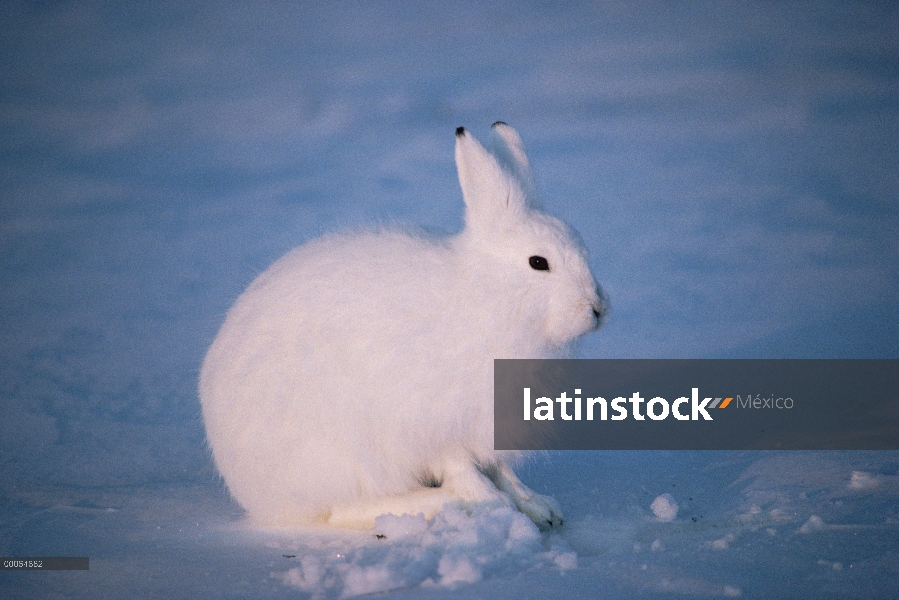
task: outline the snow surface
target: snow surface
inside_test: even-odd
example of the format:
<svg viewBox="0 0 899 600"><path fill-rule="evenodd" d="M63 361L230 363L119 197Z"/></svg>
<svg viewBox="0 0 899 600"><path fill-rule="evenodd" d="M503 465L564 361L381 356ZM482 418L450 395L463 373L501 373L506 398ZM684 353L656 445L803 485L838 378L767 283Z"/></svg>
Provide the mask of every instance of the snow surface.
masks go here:
<svg viewBox="0 0 899 600"><path fill-rule="evenodd" d="M413 516L382 516L374 532L249 530L218 479L206 451L195 386L199 364L228 307L255 275L293 246L332 229L396 220L450 233L461 226L462 205L452 161L454 127L464 125L478 136L499 118L517 127L526 142L548 210L578 226L613 305L608 325L583 343L583 357L899 357L899 11L895 3L592 2L588 3L167 3L5 2L0 7L0 418L0 554L7 556L90 556L90 571L0 572L0 597L326 598L376 593L389 597L560 598L596 597L899 598L899 452L553 452L538 455L519 472L526 484L559 500L567 516L562 530L543 534L511 510L445 511L429 521Z"/></svg>
<svg viewBox="0 0 899 600"><path fill-rule="evenodd" d="M660 494L649 506L655 516L661 521L666 522L671 522L675 520L679 509L677 502L672 495L668 493Z"/></svg>

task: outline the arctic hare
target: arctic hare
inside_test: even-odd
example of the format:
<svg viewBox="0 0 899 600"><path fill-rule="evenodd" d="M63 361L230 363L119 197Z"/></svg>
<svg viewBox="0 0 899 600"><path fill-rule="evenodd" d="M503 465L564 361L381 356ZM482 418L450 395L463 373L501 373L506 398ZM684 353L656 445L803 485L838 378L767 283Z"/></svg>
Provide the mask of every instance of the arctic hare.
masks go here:
<svg viewBox="0 0 899 600"><path fill-rule="evenodd" d="M259 525L287 525L320 522L349 527L370 527L380 513L424 513L429 518L447 504L469 508L478 503L512 504L544 528L562 523L562 513L554 499L536 494L521 483L508 465L515 455L493 450L493 358L548 358L564 356L572 340L600 326L604 298L587 266L585 249L570 227L538 210L530 167L519 134L501 121L492 127L496 155L489 154L462 126L456 130L455 158L465 204L465 228L455 236L443 238L397 230L359 231L327 235L294 249L261 274L237 300L206 356L200 378L200 396L208 440L218 468L233 496Z"/></svg>

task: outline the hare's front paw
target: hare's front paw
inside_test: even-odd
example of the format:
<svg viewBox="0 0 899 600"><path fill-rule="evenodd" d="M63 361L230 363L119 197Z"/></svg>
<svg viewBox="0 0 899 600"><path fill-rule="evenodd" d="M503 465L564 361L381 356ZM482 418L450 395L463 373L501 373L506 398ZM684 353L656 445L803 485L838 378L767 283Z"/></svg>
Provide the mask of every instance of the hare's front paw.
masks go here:
<svg viewBox="0 0 899 600"><path fill-rule="evenodd" d="M508 494L518 509L532 520L540 529L548 529L559 527L563 524L563 516L559 504L551 497L538 494L523 484L507 464L502 463L489 467L487 471L498 489Z"/></svg>
<svg viewBox="0 0 899 600"><path fill-rule="evenodd" d="M527 497L518 498L516 502L518 509L532 520L536 525L542 529L550 529L562 526L563 522L563 517L561 509L556 500L548 496L534 494Z"/></svg>

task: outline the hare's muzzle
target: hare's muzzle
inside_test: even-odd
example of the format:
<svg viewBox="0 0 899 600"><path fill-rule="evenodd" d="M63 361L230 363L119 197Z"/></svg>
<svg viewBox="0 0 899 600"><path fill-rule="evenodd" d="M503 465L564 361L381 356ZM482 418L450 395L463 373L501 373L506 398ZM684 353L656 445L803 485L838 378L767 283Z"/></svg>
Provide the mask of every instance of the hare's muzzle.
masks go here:
<svg viewBox="0 0 899 600"><path fill-rule="evenodd" d="M595 299L591 305L594 323L594 329L597 329L602 326L605 321L608 311L609 306L607 297L601 288L597 286L595 291L596 295Z"/></svg>

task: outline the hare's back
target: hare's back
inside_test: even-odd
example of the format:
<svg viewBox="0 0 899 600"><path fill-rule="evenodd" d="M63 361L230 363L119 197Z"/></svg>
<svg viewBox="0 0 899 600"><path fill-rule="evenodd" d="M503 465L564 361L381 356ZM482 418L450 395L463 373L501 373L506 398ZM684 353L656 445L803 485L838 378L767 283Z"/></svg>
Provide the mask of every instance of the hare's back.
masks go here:
<svg viewBox="0 0 899 600"><path fill-rule="evenodd" d="M259 276L238 300L228 317L228 321L270 336L292 338L289 343L316 343L319 335L354 336L357 343L365 343L364 336L377 337L399 328L409 333L410 326L431 323L447 310L456 288L452 253L442 241L400 232L357 232L324 236L292 250Z"/></svg>
<svg viewBox="0 0 899 600"><path fill-rule="evenodd" d="M283 295L283 299L301 304L320 299L332 307L347 304L367 304L378 298L389 299L404 295L417 295L418 291L446 283L451 274L451 256L447 247L439 240L409 235L401 232L367 232L327 235L294 249L270 267L247 291L252 292L255 287L264 286Z"/></svg>
<svg viewBox="0 0 899 600"><path fill-rule="evenodd" d="M204 365L201 388L217 389L228 399L227 404L245 402L238 397L283 398L294 394L288 390L308 389L310 381L345 382L356 387L361 379L380 377L434 352L434 339L446 339L458 325L448 322L456 286L452 284L451 253L439 242L395 232L328 235L292 250L259 276L236 301L209 352Z"/></svg>

